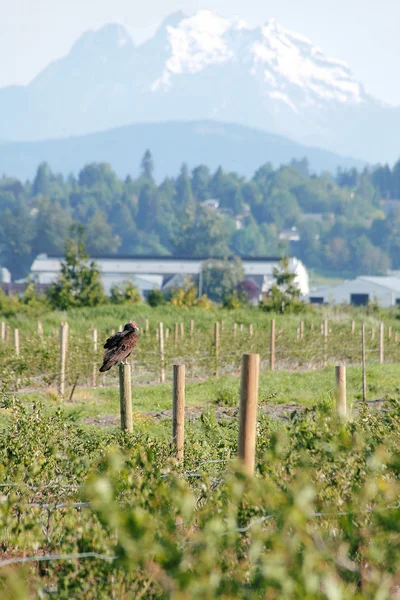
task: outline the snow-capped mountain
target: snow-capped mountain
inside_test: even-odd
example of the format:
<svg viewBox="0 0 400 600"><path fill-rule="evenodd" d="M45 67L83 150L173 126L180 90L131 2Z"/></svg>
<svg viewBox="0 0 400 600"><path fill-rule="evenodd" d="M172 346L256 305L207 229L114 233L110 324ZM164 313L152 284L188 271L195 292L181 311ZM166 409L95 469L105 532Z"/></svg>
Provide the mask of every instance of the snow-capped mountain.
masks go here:
<svg viewBox="0 0 400 600"><path fill-rule="evenodd" d="M271 19L263 26L252 28L240 18L223 18L213 11L202 10L189 17L180 12L167 18L151 40L137 46L122 25L110 24L97 31L86 32L75 44L67 56L51 64L27 86L14 86L0 90L0 137L15 140L42 139L88 133L135 122L202 119L210 119L234 122L289 136L299 141L321 146L344 154L357 156L371 161L394 160L399 152L394 132L400 131L400 110L386 106L368 95L346 64L327 56L307 38L287 30ZM385 130L389 127L392 137L385 139Z"/></svg>
<svg viewBox="0 0 400 600"><path fill-rule="evenodd" d="M367 99L362 87L354 78L349 68L345 63L329 58L307 38L283 28L272 18L263 26L252 30L245 21L237 19L225 19L212 12L203 10L190 17L181 19L176 25L166 25L167 37L166 59L162 75L153 83L152 90L167 89L173 86L173 79L181 75L202 73L208 66L230 64L244 67L250 76L256 80L265 94L271 98L286 103L290 109L297 113L311 105L318 106L330 101L344 103L359 103Z"/></svg>

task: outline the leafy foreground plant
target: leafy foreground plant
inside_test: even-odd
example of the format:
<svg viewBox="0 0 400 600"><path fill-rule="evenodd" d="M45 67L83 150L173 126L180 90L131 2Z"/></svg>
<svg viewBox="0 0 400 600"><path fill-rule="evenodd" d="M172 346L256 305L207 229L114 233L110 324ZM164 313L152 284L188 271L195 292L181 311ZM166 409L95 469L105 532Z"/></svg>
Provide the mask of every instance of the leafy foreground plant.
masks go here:
<svg viewBox="0 0 400 600"><path fill-rule="evenodd" d="M400 481L400 403L392 400L383 411L373 414L363 407L355 421L345 425L338 423L327 406L293 415L288 425L278 425L262 417L258 427L257 476L249 481L235 460L237 433L236 424L218 423L211 413L188 427L184 468L175 463L168 443L154 442L147 435L101 434L83 429L62 414L45 415L37 405L31 412L15 404L10 425L2 433L0 456L1 491L0 520L4 558L62 554L64 559L0 567L1 598L14 600L37 597L101 599L148 598L198 599L219 598L297 598L301 599L392 598L400 556ZM98 558L76 556L94 552Z"/></svg>

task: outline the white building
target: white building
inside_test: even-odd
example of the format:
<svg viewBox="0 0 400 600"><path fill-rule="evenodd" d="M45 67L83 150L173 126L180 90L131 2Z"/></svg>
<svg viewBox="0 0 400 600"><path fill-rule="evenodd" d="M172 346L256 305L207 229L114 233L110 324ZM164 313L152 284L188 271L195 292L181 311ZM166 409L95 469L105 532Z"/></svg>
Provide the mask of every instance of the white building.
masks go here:
<svg viewBox="0 0 400 600"><path fill-rule="evenodd" d="M125 281L134 281L141 292L142 296L146 296L149 291L155 288L162 289L174 277L178 275L189 275L196 278L200 275L202 263L209 258L185 258L165 256L152 257L148 256L100 256L94 258L102 275L102 282L107 294L113 285L118 285ZM242 258L246 278L253 279L260 289L260 293L268 291L274 281L273 274L274 268L279 266L279 258L273 257L265 257L261 258ZM60 271L62 257L40 254L34 261L31 268L31 275L37 283L50 284L56 280ZM307 270L301 261L296 258L289 258L289 270L296 274L296 282L303 296L309 296L309 278Z"/></svg>
<svg viewBox="0 0 400 600"><path fill-rule="evenodd" d="M315 303L347 304L360 305L366 305L373 302L378 302L381 307L389 307L400 303L400 277L370 276L362 276L350 281L346 281L340 285L322 287L310 293L310 302Z"/></svg>
<svg viewBox="0 0 400 600"><path fill-rule="evenodd" d="M7 268L3 267L0 266L0 283L9 284L11 283L11 274L9 270Z"/></svg>

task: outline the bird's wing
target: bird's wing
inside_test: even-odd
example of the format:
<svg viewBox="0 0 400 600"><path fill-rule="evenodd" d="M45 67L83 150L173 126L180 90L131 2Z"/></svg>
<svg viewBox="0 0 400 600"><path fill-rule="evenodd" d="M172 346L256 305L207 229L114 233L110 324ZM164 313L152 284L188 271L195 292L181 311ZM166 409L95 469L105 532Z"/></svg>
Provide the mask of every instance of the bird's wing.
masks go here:
<svg viewBox="0 0 400 600"><path fill-rule="evenodd" d="M122 341L123 337L124 337L122 333L123 332L119 332L111 336L107 339L105 344L104 347L106 349L110 349L115 347L119 345L120 341Z"/></svg>

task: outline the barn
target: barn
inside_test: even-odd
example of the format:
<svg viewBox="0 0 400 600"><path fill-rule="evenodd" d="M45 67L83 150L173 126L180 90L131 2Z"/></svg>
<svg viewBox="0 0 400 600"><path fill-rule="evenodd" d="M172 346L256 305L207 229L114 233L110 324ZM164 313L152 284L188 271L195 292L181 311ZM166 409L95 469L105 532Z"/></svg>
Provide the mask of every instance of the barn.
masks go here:
<svg viewBox="0 0 400 600"><path fill-rule="evenodd" d="M200 275L203 261L209 260L209 257L192 258L188 257L158 256L93 256L101 273L102 281L105 290L108 294L112 286L121 284L126 281L133 281L139 289L142 296L146 297L151 289L168 289L182 279L182 276L189 275L197 280ZM242 260L246 278L253 280L258 287L260 294L268 291L274 281L273 273L274 269L279 266L280 257L243 257ZM37 256L32 265L30 275L33 280L39 284L48 285L56 280L60 272L62 257L42 254ZM289 260L289 268L296 276L296 282L303 296L309 296L309 278L307 270L302 262L292 256Z"/></svg>
<svg viewBox="0 0 400 600"><path fill-rule="evenodd" d="M322 287L316 290L310 292L309 299L311 303L322 304L342 304L365 305L376 302L383 307L389 307L400 303L400 277L388 276L361 276L353 280L346 281L339 285Z"/></svg>

